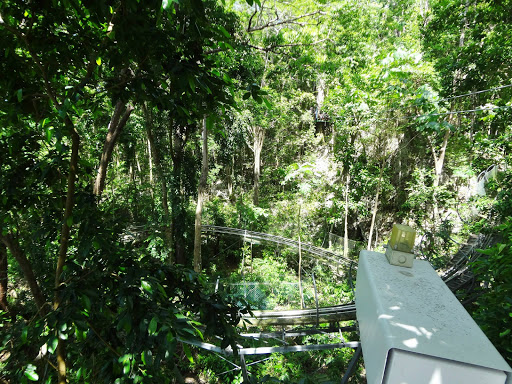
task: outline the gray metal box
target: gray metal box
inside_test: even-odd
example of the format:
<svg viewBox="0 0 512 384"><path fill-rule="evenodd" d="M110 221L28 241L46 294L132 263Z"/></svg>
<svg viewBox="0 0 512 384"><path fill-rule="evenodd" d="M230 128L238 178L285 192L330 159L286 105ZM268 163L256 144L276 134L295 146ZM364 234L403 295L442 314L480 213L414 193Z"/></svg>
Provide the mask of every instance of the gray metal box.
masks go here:
<svg viewBox="0 0 512 384"><path fill-rule="evenodd" d="M457 299L447 287L427 261L415 260L413 269L390 265L385 255L377 252L361 251L359 259L356 290L356 307L368 383L405 384L512 384L512 370Z"/></svg>

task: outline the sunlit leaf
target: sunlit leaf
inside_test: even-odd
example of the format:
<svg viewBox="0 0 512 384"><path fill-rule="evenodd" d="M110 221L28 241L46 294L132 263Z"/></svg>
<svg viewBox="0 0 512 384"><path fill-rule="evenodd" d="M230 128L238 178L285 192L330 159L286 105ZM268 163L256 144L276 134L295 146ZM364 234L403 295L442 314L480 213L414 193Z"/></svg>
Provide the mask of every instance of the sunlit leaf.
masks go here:
<svg viewBox="0 0 512 384"><path fill-rule="evenodd" d="M154 335L156 332L158 322L156 316L152 318L148 327L148 331L149 335Z"/></svg>
<svg viewBox="0 0 512 384"><path fill-rule="evenodd" d="M36 367L34 365L30 364L29 364L26 369L25 368L24 374L29 380L34 381L38 381L39 379L39 377L36 371Z"/></svg>

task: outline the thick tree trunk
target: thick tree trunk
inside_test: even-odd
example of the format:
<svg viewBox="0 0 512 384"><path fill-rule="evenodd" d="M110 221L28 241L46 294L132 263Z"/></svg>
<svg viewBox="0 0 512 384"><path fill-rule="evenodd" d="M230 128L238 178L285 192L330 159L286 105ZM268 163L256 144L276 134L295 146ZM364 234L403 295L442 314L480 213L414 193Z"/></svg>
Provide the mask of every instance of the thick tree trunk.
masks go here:
<svg viewBox="0 0 512 384"><path fill-rule="evenodd" d="M206 194L208 171L208 145L206 117L203 118L202 143L202 163L201 174L198 189L198 197L195 215L195 225L194 248L194 269L196 272L200 272L202 268L201 247L201 226L203 203Z"/></svg>
<svg viewBox="0 0 512 384"><path fill-rule="evenodd" d="M95 181L93 188L93 193L98 196L102 194L105 184L107 169L116 143L122 130L126 124L130 115L134 108L130 105L126 106L120 99L116 104L108 129L107 137L106 137ZM120 116L124 109L122 117Z"/></svg>
<svg viewBox="0 0 512 384"><path fill-rule="evenodd" d="M7 294L8 290L8 269L7 250L6 246L0 241L0 309L6 312L8 312Z"/></svg>
<svg viewBox="0 0 512 384"><path fill-rule="evenodd" d="M265 137L265 130L259 126L255 126L253 129L253 142L254 164L254 176L253 199L253 204L258 207L259 204L259 185L261 169L261 153Z"/></svg>

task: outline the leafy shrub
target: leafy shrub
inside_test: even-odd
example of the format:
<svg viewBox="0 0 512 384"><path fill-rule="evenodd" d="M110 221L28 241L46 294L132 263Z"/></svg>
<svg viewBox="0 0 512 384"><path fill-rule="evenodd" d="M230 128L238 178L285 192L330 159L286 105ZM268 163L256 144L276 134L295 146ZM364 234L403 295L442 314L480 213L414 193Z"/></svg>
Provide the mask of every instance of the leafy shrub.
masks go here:
<svg viewBox="0 0 512 384"><path fill-rule="evenodd" d="M484 256L478 258L473 264L474 272L478 280L482 282L481 294L476 301L476 308L473 313L475 319L485 333L508 362L512 364L512 345L510 335L512 327L512 218L508 218L505 223L497 227L501 232L502 240L492 248L480 251Z"/></svg>

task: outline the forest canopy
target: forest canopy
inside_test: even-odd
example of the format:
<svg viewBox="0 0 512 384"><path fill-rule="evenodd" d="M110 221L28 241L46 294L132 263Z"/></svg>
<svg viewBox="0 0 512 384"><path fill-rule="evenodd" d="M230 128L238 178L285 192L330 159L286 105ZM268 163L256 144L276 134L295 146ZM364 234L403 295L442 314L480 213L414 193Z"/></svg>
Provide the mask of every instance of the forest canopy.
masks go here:
<svg viewBox="0 0 512 384"><path fill-rule="evenodd" d="M302 281L302 270L314 269L309 261L263 244L230 243L226 238L202 236L202 226L211 225L268 233L335 250L357 262L357 249L383 250L394 222L408 224L417 230L416 256L427 260L442 274L451 269L458 251L471 244L467 277L453 291L508 362L512 362L510 317L512 313L512 148L512 1L410 0L329 1L211 0L116 0L97 2L77 0L3 1L0 7L0 357L0 383L151 383L182 382L185 374L201 375L203 382L235 382L243 380L237 372L218 377L224 367L179 340L220 338L222 348L237 350L240 318L252 308L243 298L211 287L217 276L242 280L245 273L271 283L286 279ZM284 382L318 379L301 359L286 364L272 360L257 372ZM336 282L325 267L314 267L321 287L334 299L352 297L346 278ZM347 355L328 355L334 363L316 362L319 367L347 363Z"/></svg>

